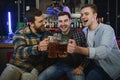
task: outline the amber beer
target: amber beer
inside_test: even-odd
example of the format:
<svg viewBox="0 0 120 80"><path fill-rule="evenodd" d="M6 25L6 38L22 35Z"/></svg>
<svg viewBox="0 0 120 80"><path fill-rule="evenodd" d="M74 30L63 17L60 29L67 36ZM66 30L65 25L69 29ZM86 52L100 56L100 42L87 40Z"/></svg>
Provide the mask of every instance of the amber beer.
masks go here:
<svg viewBox="0 0 120 80"><path fill-rule="evenodd" d="M65 43L59 43L58 46L58 57L66 57L67 55L67 44Z"/></svg>
<svg viewBox="0 0 120 80"><path fill-rule="evenodd" d="M54 42L50 42L48 46L48 58L57 58L58 48L58 43Z"/></svg>
<svg viewBox="0 0 120 80"><path fill-rule="evenodd" d="M66 57L67 55L67 44L54 42L50 42L48 46L48 58L53 58L62 57Z"/></svg>
<svg viewBox="0 0 120 80"><path fill-rule="evenodd" d="M48 51L48 58L52 58L65 57L67 56L67 41L65 40L61 40L61 36L60 38L61 35L59 34L60 35L56 34L53 36L49 36L49 40Z"/></svg>

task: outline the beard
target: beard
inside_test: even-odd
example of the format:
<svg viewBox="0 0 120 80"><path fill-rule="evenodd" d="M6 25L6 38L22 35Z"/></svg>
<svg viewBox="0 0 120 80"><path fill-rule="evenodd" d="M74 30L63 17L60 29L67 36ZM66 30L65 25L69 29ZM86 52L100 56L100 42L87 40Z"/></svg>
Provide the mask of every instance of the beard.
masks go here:
<svg viewBox="0 0 120 80"><path fill-rule="evenodd" d="M44 25L42 25L37 28L35 27L36 32L39 33L46 31L45 30L45 29Z"/></svg>

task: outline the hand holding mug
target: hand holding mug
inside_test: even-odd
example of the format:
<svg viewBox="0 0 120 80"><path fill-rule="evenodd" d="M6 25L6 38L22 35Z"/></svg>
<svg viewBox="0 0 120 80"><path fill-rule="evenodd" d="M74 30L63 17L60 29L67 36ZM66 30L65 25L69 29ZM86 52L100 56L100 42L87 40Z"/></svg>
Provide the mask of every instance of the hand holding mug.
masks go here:
<svg viewBox="0 0 120 80"><path fill-rule="evenodd" d="M75 40L73 39L69 39L68 45L67 48L67 52L70 53L74 53L75 52L76 44Z"/></svg>
<svg viewBox="0 0 120 80"><path fill-rule="evenodd" d="M40 42L39 41L38 50L41 51L47 51L48 43L48 38L45 38L45 39Z"/></svg>

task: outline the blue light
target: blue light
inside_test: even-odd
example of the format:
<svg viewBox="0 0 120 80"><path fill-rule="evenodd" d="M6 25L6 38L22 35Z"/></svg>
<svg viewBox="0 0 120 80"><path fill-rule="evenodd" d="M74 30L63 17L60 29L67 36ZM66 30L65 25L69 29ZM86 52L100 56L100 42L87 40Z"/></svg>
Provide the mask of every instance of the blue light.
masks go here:
<svg viewBox="0 0 120 80"><path fill-rule="evenodd" d="M12 27L11 20L11 12L8 12L8 39L11 40L12 40L14 35L12 31Z"/></svg>
<svg viewBox="0 0 120 80"><path fill-rule="evenodd" d="M11 25L12 27L11 20L11 12L8 12L8 30L9 34L13 34L12 29L12 28Z"/></svg>

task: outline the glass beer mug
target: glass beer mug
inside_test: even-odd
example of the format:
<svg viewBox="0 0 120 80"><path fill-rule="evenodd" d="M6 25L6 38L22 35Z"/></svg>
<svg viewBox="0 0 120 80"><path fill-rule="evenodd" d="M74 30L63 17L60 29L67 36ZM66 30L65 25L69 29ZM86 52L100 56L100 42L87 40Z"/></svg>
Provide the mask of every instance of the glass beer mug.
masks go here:
<svg viewBox="0 0 120 80"><path fill-rule="evenodd" d="M67 55L67 42L61 41L60 43L59 41L58 48L58 57L66 57Z"/></svg>
<svg viewBox="0 0 120 80"><path fill-rule="evenodd" d="M56 33L52 36L49 36L49 40L48 51L48 58L52 58L65 57L67 56L67 40L63 40L61 39L62 37L60 33Z"/></svg>
<svg viewBox="0 0 120 80"><path fill-rule="evenodd" d="M57 44L56 37L52 36L47 37L49 38L48 51L48 58L57 58Z"/></svg>

